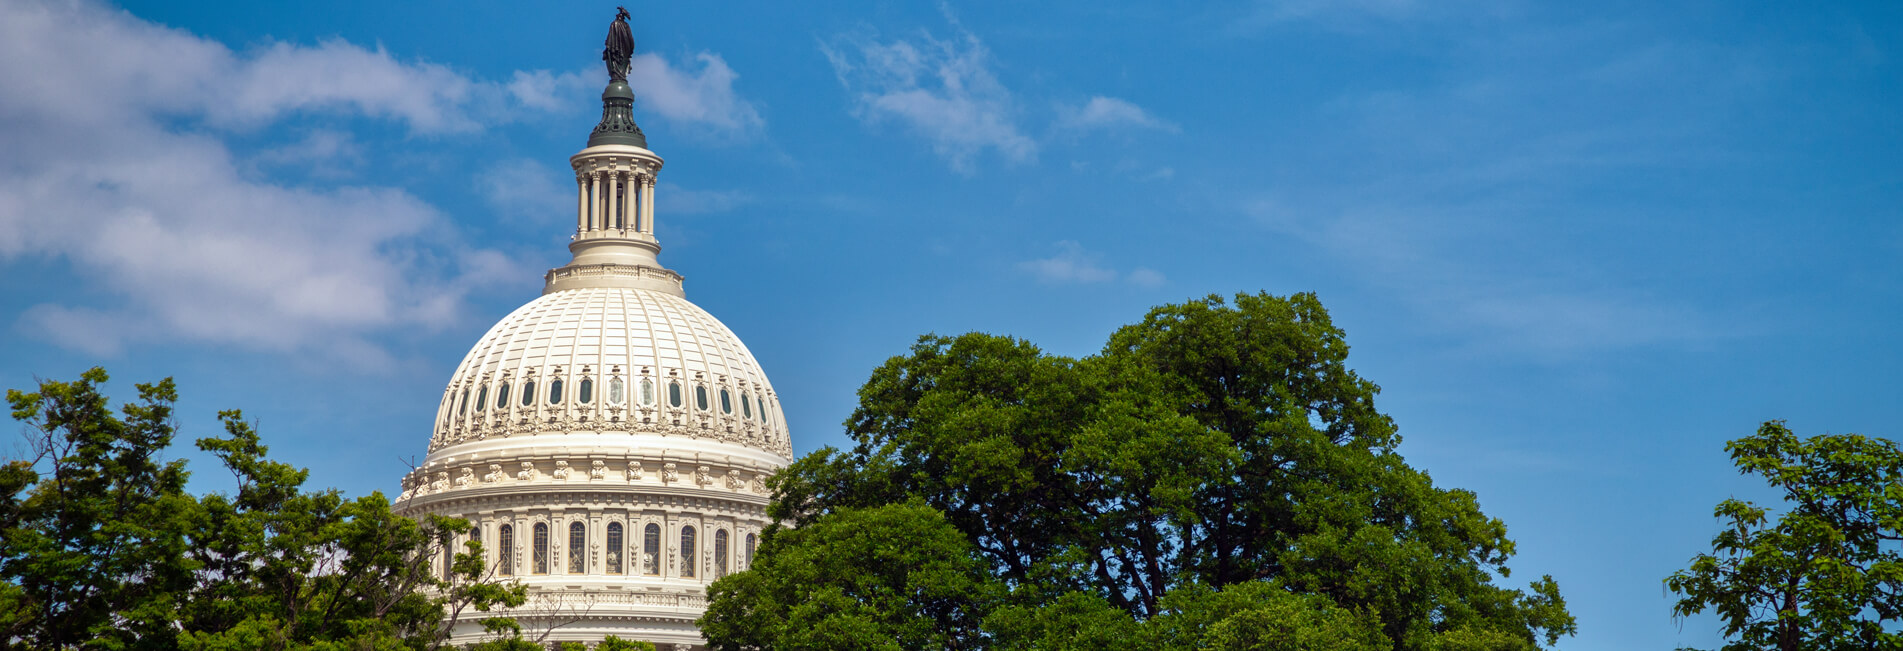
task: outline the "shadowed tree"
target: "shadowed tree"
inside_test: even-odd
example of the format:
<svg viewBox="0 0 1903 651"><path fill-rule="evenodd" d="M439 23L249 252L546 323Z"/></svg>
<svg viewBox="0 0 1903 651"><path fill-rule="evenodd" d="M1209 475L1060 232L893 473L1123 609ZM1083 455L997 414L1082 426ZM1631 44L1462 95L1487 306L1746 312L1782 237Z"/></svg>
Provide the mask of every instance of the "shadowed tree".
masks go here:
<svg viewBox="0 0 1903 651"><path fill-rule="evenodd" d="M492 583L474 541L450 556L469 529L465 521L437 518L423 523L394 515L381 493L349 500L335 490L305 491L306 471L267 459L258 435L237 411L221 412L225 437L200 439L197 446L218 458L237 480L236 492L196 497L185 492L185 463L159 460L175 434L171 411L177 393L170 379L138 387L141 399L114 415L98 387L108 376L96 367L74 382L43 381L34 392L8 391L13 416L24 423L32 456L0 467L0 642L12 647L41 649L433 649L444 645L452 615L523 603L522 587ZM491 630L506 631L514 622L490 619Z"/></svg>

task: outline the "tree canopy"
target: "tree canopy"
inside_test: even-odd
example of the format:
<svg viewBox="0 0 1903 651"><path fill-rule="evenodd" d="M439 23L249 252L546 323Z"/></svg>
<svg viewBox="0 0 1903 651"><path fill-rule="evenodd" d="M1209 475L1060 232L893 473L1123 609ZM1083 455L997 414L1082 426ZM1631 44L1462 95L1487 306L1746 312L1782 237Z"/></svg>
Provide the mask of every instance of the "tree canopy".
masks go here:
<svg viewBox="0 0 1903 651"><path fill-rule="evenodd" d="M1694 556L1689 567L1665 578L1666 587L1680 595L1673 612L1681 617L1712 610L1719 616L1732 651L1763 649L1832 651L1854 649L1903 648L1903 507L1903 452L1894 441L1851 434L1798 437L1779 420L1764 423L1754 435L1729 442L1726 447L1740 472L1759 476L1782 493L1782 512L1735 498L1721 501L1714 514L1725 526L1712 541L1713 553Z"/></svg>
<svg viewBox="0 0 1903 651"><path fill-rule="evenodd" d="M139 399L114 414L99 387L108 375L96 367L72 382L42 381L34 392L8 391L13 417L24 423L31 457L0 465L0 649L432 649L445 644L450 619L471 617L495 605L521 605L524 589L490 581L475 542L453 545L469 528L465 521L434 517L422 522L395 515L381 493L350 499L333 490L305 490L306 471L268 459L258 434L238 411L221 412L225 436L198 439L197 446L218 458L238 481L235 493L195 496L187 493L185 461L162 459L176 432L172 414L177 391L171 380L138 385ZM483 621L498 634L495 648L511 648L513 621L497 618ZM439 560L454 558L447 573Z"/></svg>
<svg viewBox="0 0 1903 651"><path fill-rule="evenodd" d="M930 642L896 648L1198 648L1535 649L1575 630L1550 576L1521 591L1495 585L1514 549L1502 522L1484 515L1470 492L1440 488L1396 454L1397 428L1373 403L1379 388L1348 368L1346 339L1314 295L1243 295L1157 307L1138 323L1118 329L1099 353L1079 360L1046 353L1027 341L991 335L929 336L872 372L845 427L855 443L850 450L821 449L775 476L772 516L794 526L767 531L755 568L716 584L703 628L717 648L824 648L794 631L795 623L849 616L862 641L908 639L901 631L920 625L939 632ZM880 530L893 554L839 540L839 527ZM956 581L962 601L926 609L918 598L951 587L938 581ZM922 567L961 567L961 572L913 572Z"/></svg>

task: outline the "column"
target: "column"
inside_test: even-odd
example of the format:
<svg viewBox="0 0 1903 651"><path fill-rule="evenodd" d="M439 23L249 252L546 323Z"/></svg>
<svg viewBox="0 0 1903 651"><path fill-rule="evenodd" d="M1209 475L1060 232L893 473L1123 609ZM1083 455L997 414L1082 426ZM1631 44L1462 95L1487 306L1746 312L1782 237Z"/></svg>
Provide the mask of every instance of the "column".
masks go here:
<svg viewBox="0 0 1903 651"><path fill-rule="evenodd" d="M616 220L619 214L618 210L620 206L619 196L620 176L618 172L609 171L606 186L606 194L607 208L602 220L601 229L608 230L616 228Z"/></svg>
<svg viewBox="0 0 1903 651"><path fill-rule="evenodd" d="M590 172L592 193L589 203L589 231L599 230L601 218L600 210L601 202L602 173L598 171Z"/></svg>
<svg viewBox="0 0 1903 651"><path fill-rule="evenodd" d="M654 231L654 204L653 197L656 179L651 173L643 177L643 189L642 193L643 205L642 210L645 216L644 223L645 233L652 235Z"/></svg>
<svg viewBox="0 0 1903 651"><path fill-rule="evenodd" d="M589 191L586 179L583 175L577 174L576 178L578 189L577 220L577 233L578 237L587 230L587 212Z"/></svg>
<svg viewBox="0 0 1903 651"><path fill-rule="evenodd" d="M631 172L627 175L623 187L624 204L622 208L621 217L622 235L626 236L629 231L638 230L637 218L639 205L637 192L638 182L635 174Z"/></svg>

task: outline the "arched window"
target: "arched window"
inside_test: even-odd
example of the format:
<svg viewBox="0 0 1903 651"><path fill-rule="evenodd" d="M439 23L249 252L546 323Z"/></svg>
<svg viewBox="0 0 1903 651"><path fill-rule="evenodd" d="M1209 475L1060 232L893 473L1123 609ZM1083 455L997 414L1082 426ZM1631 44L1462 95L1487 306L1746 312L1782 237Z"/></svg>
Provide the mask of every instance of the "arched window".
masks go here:
<svg viewBox="0 0 1903 651"><path fill-rule="evenodd" d="M715 568L714 579L720 579L728 574L728 565L729 535L725 529L720 529L715 532L714 547L714 558Z"/></svg>
<svg viewBox="0 0 1903 651"><path fill-rule="evenodd" d="M678 382L669 382L668 393L670 406L677 408L682 407L683 401L681 387Z"/></svg>
<svg viewBox="0 0 1903 651"><path fill-rule="evenodd" d="M645 406L652 406L654 402L654 393L652 380L643 377L640 384L641 390L641 403Z"/></svg>
<svg viewBox="0 0 1903 651"><path fill-rule="evenodd" d="M513 527L509 524L502 524L498 530L498 573L505 576L514 574L513 559Z"/></svg>
<svg viewBox="0 0 1903 651"><path fill-rule="evenodd" d="M479 413L486 409L488 386L486 384L479 388L478 395L476 401L476 409Z"/></svg>
<svg viewBox="0 0 1903 651"><path fill-rule="evenodd" d="M469 394L468 390L466 388L461 391L456 411L460 414L466 414Z"/></svg>
<svg viewBox="0 0 1903 651"><path fill-rule="evenodd" d="M552 405L559 405L562 401L562 395L563 381L559 378L551 381L549 388L548 403Z"/></svg>
<svg viewBox="0 0 1903 651"><path fill-rule="evenodd" d="M761 422L770 424L770 413L764 403L764 398L763 396L756 399L759 409Z"/></svg>
<svg viewBox="0 0 1903 651"><path fill-rule="evenodd" d="M745 539L745 558L746 566L750 568L754 560L756 545L756 535L752 533L748 533Z"/></svg>
<svg viewBox="0 0 1903 651"><path fill-rule="evenodd" d="M533 574L548 574L548 561L549 535L547 523L535 523L533 530L533 543L532 554Z"/></svg>
<svg viewBox="0 0 1903 651"><path fill-rule="evenodd" d="M733 411L729 391L724 388L719 391L719 399L721 410L723 414L731 415Z"/></svg>
<svg viewBox="0 0 1903 651"><path fill-rule="evenodd" d="M592 378L585 378L580 382L579 389L578 401L583 404L588 404L592 402L592 395L593 385Z"/></svg>
<svg viewBox="0 0 1903 651"><path fill-rule="evenodd" d="M754 414L751 404L751 399L750 394L743 393L740 399L743 417L747 419L752 419Z"/></svg>
<svg viewBox="0 0 1903 651"><path fill-rule="evenodd" d="M532 406L535 393L535 382L532 380L526 380L522 391L520 404L525 407Z"/></svg>
<svg viewBox="0 0 1903 651"><path fill-rule="evenodd" d="M649 575L660 575L660 557L661 529L659 525L651 523L645 526L644 536L643 572Z"/></svg>
<svg viewBox="0 0 1903 651"><path fill-rule="evenodd" d="M568 545L568 573L573 574L580 574L585 573L586 550L585 545L585 525L580 522L572 522L569 528Z"/></svg>
<svg viewBox="0 0 1903 651"><path fill-rule="evenodd" d="M623 379L616 377L609 380L608 393L609 403L616 405L622 404L624 400L624 390Z"/></svg>
<svg viewBox="0 0 1903 651"><path fill-rule="evenodd" d="M710 408L709 403L708 394L704 385L695 385L696 402L698 409L705 411Z"/></svg>
<svg viewBox="0 0 1903 651"><path fill-rule="evenodd" d="M496 409L506 409L509 394L510 386L506 381L498 385L497 394L495 405Z"/></svg>
<svg viewBox="0 0 1903 651"><path fill-rule="evenodd" d="M623 544L623 526L618 523L608 523L606 537L607 548L606 555L606 572L610 574L623 574L622 558Z"/></svg>
<svg viewBox="0 0 1903 651"><path fill-rule="evenodd" d="M696 529L691 526L684 526L681 531L681 542L680 551L681 556L680 577L691 578L695 576L696 540Z"/></svg>

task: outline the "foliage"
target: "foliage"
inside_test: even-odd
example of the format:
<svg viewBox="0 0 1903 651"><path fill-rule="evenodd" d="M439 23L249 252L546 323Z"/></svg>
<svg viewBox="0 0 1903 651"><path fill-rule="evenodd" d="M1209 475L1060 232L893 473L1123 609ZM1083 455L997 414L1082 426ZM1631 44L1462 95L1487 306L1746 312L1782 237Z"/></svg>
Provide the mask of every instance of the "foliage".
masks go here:
<svg viewBox="0 0 1903 651"><path fill-rule="evenodd" d="M1903 452L1894 441L1855 435L1820 435L1801 440L1779 420L1764 423L1754 435L1729 442L1726 449L1742 473L1759 475L1783 494L1784 512L1773 520L1769 508L1733 498L1720 503L1714 513L1726 525L1713 540L1713 553L1696 555L1689 566L1665 579L1666 586L1680 596L1673 613L1681 617L1713 609L1723 622L1725 634L1734 640L1726 649L1835 650L1903 647L1899 624L1903 616L1903 554Z"/></svg>
<svg viewBox="0 0 1903 651"><path fill-rule="evenodd" d="M445 616L523 602L525 590L488 581L476 542L455 554L448 579L433 565L469 527L465 521L435 517L424 523L395 515L381 493L349 500L335 490L305 491L306 471L267 459L258 435L237 410L219 413L226 436L200 439L197 447L216 456L238 481L235 493L196 497L185 492L185 462L159 460L175 434L172 413L177 391L170 380L137 386L141 397L115 417L99 387L108 375L96 367L74 382L42 381L35 392L8 391L14 418L25 423L33 458L12 461L0 473L0 646L40 649L421 649L441 647L449 633Z"/></svg>
<svg viewBox="0 0 1903 651"><path fill-rule="evenodd" d="M1237 295L1233 307L1218 297L1155 308L1142 322L1119 329L1099 354L1078 360L1044 353L1026 341L982 334L922 337L907 356L893 358L873 372L846 427L856 443L848 452L825 448L798 461L774 478L773 516L806 530L863 509L918 503L937 511L965 538L1008 594L986 621L988 645L1069 648L1025 640L1065 638L1056 630L1128 626L1149 629L1182 619L1188 593L1261 601L1265 610L1316 630L1267 641L1239 638L1246 624L1197 628L1205 642L1299 649L1309 639L1407 649L1466 648L1535 649L1575 630L1554 583L1546 577L1525 591L1495 586L1514 548L1502 523L1481 513L1471 492L1440 489L1393 451L1399 441L1393 422L1373 406L1378 388L1345 367L1348 345L1315 296ZM735 575L734 584L782 582L793 567L773 561L776 554L826 560L841 573L869 571L873 565L806 537L764 549L753 571ZM716 588L714 608L756 613L760 593ZM1368 638L1327 637L1352 619L1380 633ZM1273 584L1292 601L1232 585ZM1236 607L1240 623L1258 609Z"/></svg>
<svg viewBox="0 0 1903 651"><path fill-rule="evenodd" d="M839 510L834 516L797 529L771 529L763 539L753 570L733 575L714 584L709 609L698 624L716 649L972 649L981 646L975 635L981 614L1000 591L962 533L949 525L941 514L921 503Z"/></svg>
<svg viewBox="0 0 1903 651"><path fill-rule="evenodd" d="M631 641L622 639L610 634L599 644L594 647L596 651L656 651L656 647L651 643L643 641Z"/></svg>

